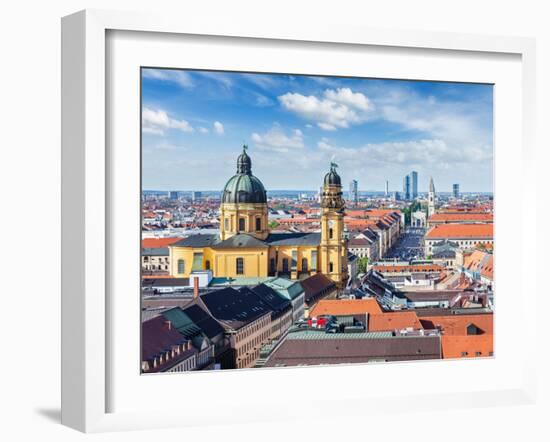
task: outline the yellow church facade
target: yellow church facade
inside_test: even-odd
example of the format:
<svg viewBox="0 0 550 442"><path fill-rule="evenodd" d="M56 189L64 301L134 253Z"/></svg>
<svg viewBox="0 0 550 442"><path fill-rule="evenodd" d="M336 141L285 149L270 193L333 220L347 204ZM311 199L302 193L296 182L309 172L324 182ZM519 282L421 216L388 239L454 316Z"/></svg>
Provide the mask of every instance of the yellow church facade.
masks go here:
<svg viewBox="0 0 550 442"><path fill-rule="evenodd" d="M237 160L237 173L230 178L222 192L220 211L220 233L191 235L169 246L171 267L170 272L173 277L189 277L193 271L211 270L214 277L241 278L279 276L295 279L299 279L321 272L336 282L339 287L343 287L347 281L347 243L344 237L344 203L340 178L335 169L335 165L331 165L331 170L325 176L321 201L321 231L312 233L271 232L268 225L268 211L267 196L263 183L251 173L251 160L246 151L246 146Z"/></svg>

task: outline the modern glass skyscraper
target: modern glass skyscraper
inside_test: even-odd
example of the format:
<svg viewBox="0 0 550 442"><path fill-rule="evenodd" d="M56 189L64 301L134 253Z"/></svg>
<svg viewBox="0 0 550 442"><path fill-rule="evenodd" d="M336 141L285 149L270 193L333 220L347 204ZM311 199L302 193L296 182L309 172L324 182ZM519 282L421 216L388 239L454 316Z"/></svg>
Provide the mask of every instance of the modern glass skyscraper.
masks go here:
<svg viewBox="0 0 550 442"><path fill-rule="evenodd" d="M418 174L416 171L412 171L412 172L404 177L403 188L403 198L406 200L416 199L418 196Z"/></svg>
<svg viewBox="0 0 550 442"><path fill-rule="evenodd" d="M453 184L453 197L458 199L460 197L459 184Z"/></svg>
<svg viewBox="0 0 550 442"><path fill-rule="evenodd" d="M357 205L358 201L358 181L353 179L350 183L349 188L348 200L354 205Z"/></svg>
<svg viewBox="0 0 550 442"><path fill-rule="evenodd" d="M410 175L406 175L404 178L403 187L403 199L406 200L410 200L411 198L411 179Z"/></svg>
<svg viewBox="0 0 550 442"><path fill-rule="evenodd" d="M416 171L412 171L410 175L411 187L411 199L416 199L418 196L418 174Z"/></svg>

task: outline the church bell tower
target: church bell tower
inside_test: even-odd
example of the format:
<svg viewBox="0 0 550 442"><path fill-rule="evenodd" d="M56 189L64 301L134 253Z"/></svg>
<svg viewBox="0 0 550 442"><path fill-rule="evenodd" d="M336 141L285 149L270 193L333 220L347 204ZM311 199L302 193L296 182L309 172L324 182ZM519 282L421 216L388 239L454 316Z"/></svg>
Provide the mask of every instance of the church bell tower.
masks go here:
<svg viewBox="0 0 550 442"><path fill-rule="evenodd" d="M325 175L321 198L321 231L320 254L320 264L321 272L336 282L337 286L340 290L344 288L347 282L348 277L347 262L347 241L344 236L344 211L345 205L342 193L341 179L336 171L337 165L331 162L330 171Z"/></svg>

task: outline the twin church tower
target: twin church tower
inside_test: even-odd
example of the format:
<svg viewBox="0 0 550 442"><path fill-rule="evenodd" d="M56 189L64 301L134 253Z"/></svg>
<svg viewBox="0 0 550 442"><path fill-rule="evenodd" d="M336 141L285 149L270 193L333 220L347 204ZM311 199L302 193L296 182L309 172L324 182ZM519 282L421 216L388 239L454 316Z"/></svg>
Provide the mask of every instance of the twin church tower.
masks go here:
<svg viewBox="0 0 550 442"><path fill-rule="evenodd" d="M347 241L344 236L344 203L341 181L333 162L330 166L330 171L325 174L321 199L321 232L309 233L273 232L269 229L267 195L262 182L252 174L252 161L247 152L247 147L243 145L243 150L237 159L237 172L227 182L222 192L220 212L220 235L193 235L170 246L171 275L178 277L188 277L192 271L211 270L214 276L231 278L280 276L292 279L301 279L320 272L335 281L339 288L343 288L348 281L347 258Z"/></svg>

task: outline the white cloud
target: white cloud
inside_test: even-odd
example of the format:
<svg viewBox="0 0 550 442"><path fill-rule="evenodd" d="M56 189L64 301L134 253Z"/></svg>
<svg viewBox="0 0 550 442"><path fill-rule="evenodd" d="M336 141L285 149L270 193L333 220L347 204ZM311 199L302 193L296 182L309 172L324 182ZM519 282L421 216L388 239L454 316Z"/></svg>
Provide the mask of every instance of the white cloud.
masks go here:
<svg viewBox="0 0 550 442"><path fill-rule="evenodd" d="M159 150L173 151L174 150L188 150L185 147L166 142L162 142L160 143L155 145L155 148Z"/></svg>
<svg viewBox="0 0 550 442"><path fill-rule="evenodd" d="M268 150L278 152L288 152L292 150L304 148L303 133L298 129L293 129L288 136L279 125L275 124L270 130L263 134L252 133L251 138L257 147L263 150Z"/></svg>
<svg viewBox="0 0 550 442"><path fill-rule="evenodd" d="M348 88L340 88L336 90L327 89L324 94L325 98L334 102L343 104L366 112L371 109L371 104L368 98L363 94L358 92L354 92Z"/></svg>
<svg viewBox="0 0 550 442"><path fill-rule="evenodd" d="M212 80L218 83L226 89L230 89L233 85L233 76L230 74L226 74L222 72L213 72L203 71L201 72L195 72L195 74Z"/></svg>
<svg viewBox="0 0 550 442"><path fill-rule="evenodd" d="M466 146L459 149L455 146L451 146L441 139L425 139L412 141L398 142L370 143L357 148L333 146L328 139L324 138L317 143L320 153L332 156L345 164L350 168L357 168L359 164L367 167L380 166L398 166L402 165L408 167L436 168L444 164L466 165L484 162L490 163L492 159L492 151L473 146Z"/></svg>
<svg viewBox="0 0 550 442"><path fill-rule="evenodd" d="M209 132L208 128L203 127L199 127L198 130L201 133L205 134Z"/></svg>
<svg viewBox="0 0 550 442"><path fill-rule="evenodd" d="M241 74L243 78L248 80L257 86L268 91L271 90L279 84L279 81L274 77L270 75L262 74Z"/></svg>
<svg viewBox="0 0 550 442"><path fill-rule="evenodd" d="M371 116L374 108L368 97L359 92L354 92L348 88L340 88L336 89L327 89L321 98L311 95L307 96L297 93L287 93L278 97L280 102L286 110L290 111L307 120L313 122L323 130L332 131L342 128L347 128L353 125L362 123L368 120Z"/></svg>
<svg viewBox="0 0 550 442"><path fill-rule="evenodd" d="M162 110L155 110L150 108L144 107L142 111L142 116L143 132L152 134L163 135L165 129L176 129L185 132L193 132L194 128L185 120L178 120L169 117L166 111Z"/></svg>
<svg viewBox="0 0 550 442"><path fill-rule="evenodd" d="M157 135L163 135L163 130L158 128L153 127L149 127L144 125L143 128L143 133L145 133Z"/></svg>
<svg viewBox="0 0 550 442"><path fill-rule="evenodd" d="M260 107L264 107L271 106L273 105L273 101L269 98L261 94L257 93L256 96L255 104Z"/></svg>
<svg viewBox="0 0 550 442"><path fill-rule="evenodd" d="M143 69L142 73L144 78L149 78L163 81L167 81L175 83L179 85L184 88L190 88L195 86L193 82L190 74L184 71L178 70L154 69Z"/></svg>
<svg viewBox="0 0 550 442"><path fill-rule="evenodd" d="M213 124L214 130L217 134L221 135L224 134L224 127L222 123L218 121L215 121Z"/></svg>

